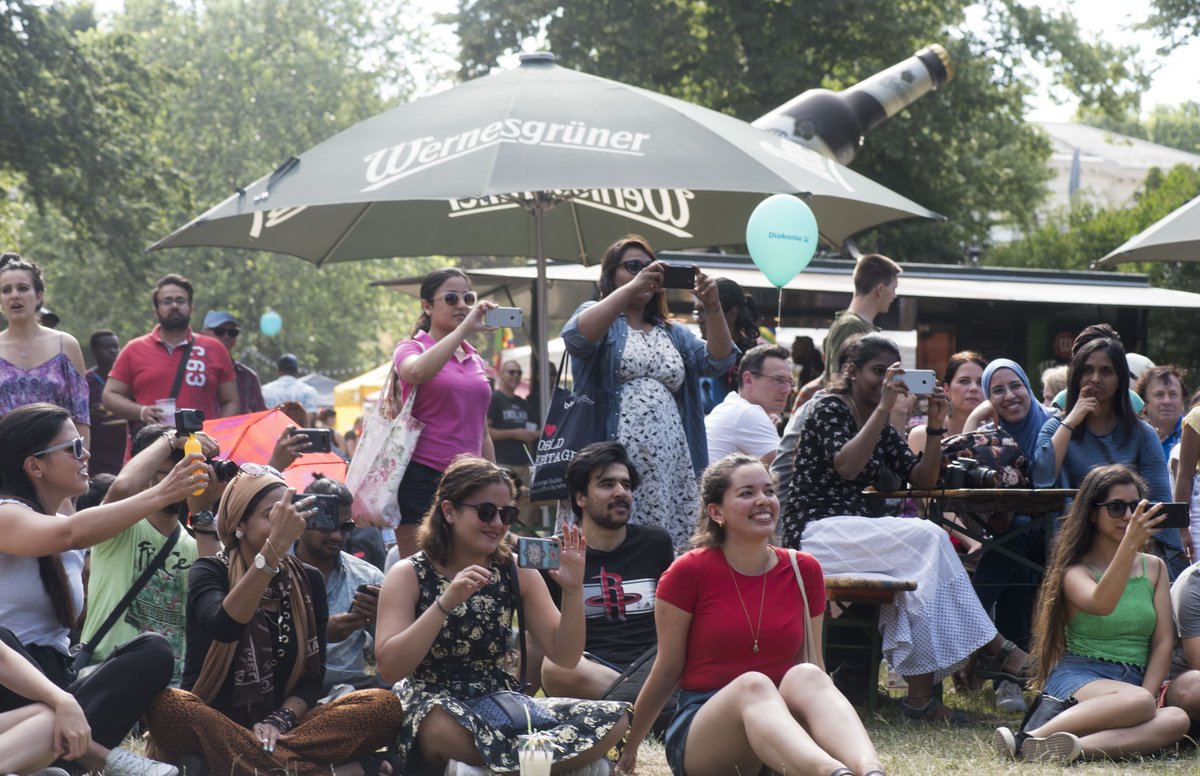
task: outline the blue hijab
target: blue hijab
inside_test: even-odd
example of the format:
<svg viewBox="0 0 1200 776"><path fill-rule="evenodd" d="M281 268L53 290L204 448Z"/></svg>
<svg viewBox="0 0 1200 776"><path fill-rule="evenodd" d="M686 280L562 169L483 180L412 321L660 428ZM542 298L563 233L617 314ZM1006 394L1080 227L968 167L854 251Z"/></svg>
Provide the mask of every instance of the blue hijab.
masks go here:
<svg viewBox="0 0 1200 776"><path fill-rule="evenodd" d="M1029 395L1031 408L1023 420L1013 423L999 420L999 425L1015 438L1026 457L1032 460L1040 431L1046 420L1053 416L1036 399L1027 375L1018 364L1008 359L1000 358L989 362L983 373L982 386L986 397L990 398L990 381L997 370L1004 368L1011 369L1023 383Z"/></svg>

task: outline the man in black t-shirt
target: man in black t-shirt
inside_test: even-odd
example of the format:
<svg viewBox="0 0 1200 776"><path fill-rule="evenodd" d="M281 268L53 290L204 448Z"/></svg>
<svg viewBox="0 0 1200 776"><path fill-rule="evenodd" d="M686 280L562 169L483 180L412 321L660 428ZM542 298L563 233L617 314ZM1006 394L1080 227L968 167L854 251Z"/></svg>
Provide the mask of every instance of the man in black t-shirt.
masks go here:
<svg viewBox="0 0 1200 776"><path fill-rule="evenodd" d="M522 505L527 504L527 489L530 483L530 457L526 445L532 450L539 437L538 427L531 414L526 400L514 393L522 380L522 369L517 361L507 361L501 367L497 377L497 388L493 391L487 415L488 432L493 443L496 463L513 471L520 480L522 488L519 501ZM523 523L530 526L533 522L534 512L527 506L523 506L521 517Z"/></svg>
<svg viewBox="0 0 1200 776"><path fill-rule="evenodd" d="M542 667L542 684L547 695L595 700L642 654L656 644L654 609L658 579L674 560L670 535L661 528L627 524L639 478L622 444L610 441L588 445L570 462L566 474L570 503L588 544L583 588L586 629L585 658L573 669L564 669L545 660ZM555 603L561 606L561 590L551 582L550 591Z"/></svg>

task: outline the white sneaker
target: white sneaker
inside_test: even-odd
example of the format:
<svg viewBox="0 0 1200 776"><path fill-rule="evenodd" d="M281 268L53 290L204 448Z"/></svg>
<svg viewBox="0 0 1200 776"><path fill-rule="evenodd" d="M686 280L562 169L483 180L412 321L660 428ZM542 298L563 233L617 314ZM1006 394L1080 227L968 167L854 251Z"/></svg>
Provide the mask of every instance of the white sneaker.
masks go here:
<svg viewBox="0 0 1200 776"><path fill-rule="evenodd" d="M123 748L118 748L110 751L105 761L104 772L106 776L179 776L179 771L177 767L142 756Z"/></svg>
<svg viewBox="0 0 1200 776"><path fill-rule="evenodd" d="M1025 712L1027 707L1021 688L1015 683L1008 681L1000 681L996 683L995 696L995 704L998 709L1012 714Z"/></svg>

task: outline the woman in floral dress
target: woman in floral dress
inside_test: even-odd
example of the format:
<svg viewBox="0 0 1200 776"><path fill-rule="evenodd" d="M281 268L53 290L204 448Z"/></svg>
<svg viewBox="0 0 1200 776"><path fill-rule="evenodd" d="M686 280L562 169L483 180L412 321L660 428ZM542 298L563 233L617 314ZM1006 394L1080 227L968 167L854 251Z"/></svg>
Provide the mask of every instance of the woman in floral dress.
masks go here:
<svg viewBox="0 0 1200 776"><path fill-rule="evenodd" d="M708 340L699 339L688 328L670 323L663 290L665 263L657 261L646 239L630 234L609 247L602 258L600 285L602 300L583 304L565 326L562 337L573 360L575 386L592 385L610 398L607 437L623 443L642 478L631 522L662 527L671 534L676 553L686 551L699 509L697 478L707 465L707 445L699 382L701 376L723 376L735 364L739 351L733 343L714 280L696 270L693 294L702 306Z"/></svg>
<svg viewBox="0 0 1200 776"><path fill-rule="evenodd" d="M502 734L473 707L484 696L495 691L520 690L517 681L503 669L519 594L523 625L549 661L571 667L581 658L585 637L582 592L586 542L573 526L561 538L561 569L549 572L563 589L562 615L554 606L541 575L534 569L517 568L505 538L519 511L512 504L514 487L506 472L487 461L471 456L458 456L445 471L418 536L419 552L390 569L381 593L376 634L377 672L388 681L399 681L395 689L406 711L397 746L408 773L442 773L450 760L507 773L518 769L517 738ZM527 697L540 730L555 744L555 770L571 770L604 757L623 741L628 729L628 703ZM520 592L514 591L514 572Z"/></svg>

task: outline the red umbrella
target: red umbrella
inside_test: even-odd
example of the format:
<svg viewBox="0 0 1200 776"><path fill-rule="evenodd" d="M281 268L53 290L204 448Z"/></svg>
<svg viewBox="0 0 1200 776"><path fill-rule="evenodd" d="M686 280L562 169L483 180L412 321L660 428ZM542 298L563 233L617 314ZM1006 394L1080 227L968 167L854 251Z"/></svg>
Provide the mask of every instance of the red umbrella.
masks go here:
<svg viewBox="0 0 1200 776"><path fill-rule="evenodd" d="M204 431L218 442L222 457L238 464L249 462L263 464L270 460L277 440L293 422L278 409L261 412L225 417L204 422ZM345 462L334 453L305 453L283 472L284 479L299 492L310 484L314 474L319 473L344 483L347 468Z"/></svg>

